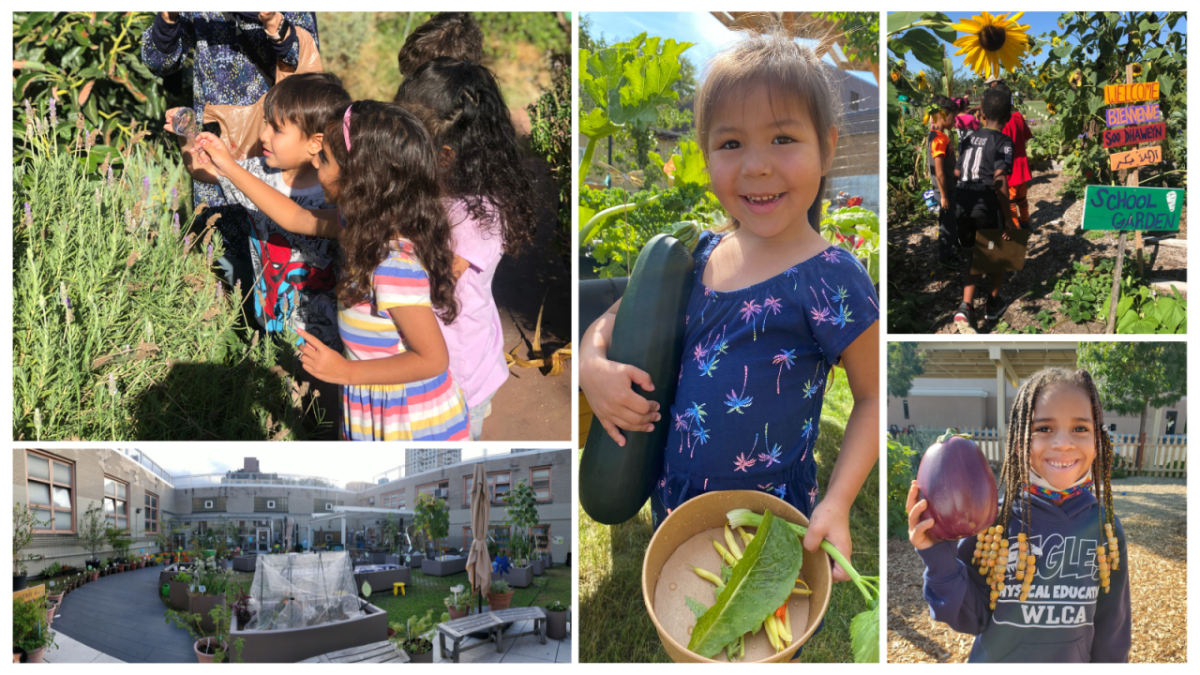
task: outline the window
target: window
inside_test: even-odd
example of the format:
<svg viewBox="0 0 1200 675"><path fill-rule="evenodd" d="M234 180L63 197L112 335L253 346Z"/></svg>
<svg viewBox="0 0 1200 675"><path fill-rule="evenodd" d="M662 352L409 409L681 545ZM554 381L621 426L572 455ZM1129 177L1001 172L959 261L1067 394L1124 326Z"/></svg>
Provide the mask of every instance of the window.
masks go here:
<svg viewBox="0 0 1200 675"><path fill-rule="evenodd" d="M472 531L470 527L464 526L462 529L463 537L462 535L463 547L463 555L468 555L468 551L473 541Z"/></svg>
<svg viewBox="0 0 1200 675"><path fill-rule="evenodd" d="M463 477L463 497L462 502L463 508L469 508L472 496L473 484L473 475L468 475Z"/></svg>
<svg viewBox="0 0 1200 675"><path fill-rule="evenodd" d="M533 535L535 543L535 548L539 550L548 550L550 539L550 524L540 524L531 528L531 534Z"/></svg>
<svg viewBox="0 0 1200 675"><path fill-rule="evenodd" d="M850 91L850 100L849 109L852 111L858 111L860 103L860 94L855 91Z"/></svg>
<svg viewBox="0 0 1200 675"><path fill-rule="evenodd" d="M128 484L105 475L104 482L104 508L107 524L121 530L129 528L128 516L129 512L128 505Z"/></svg>
<svg viewBox="0 0 1200 675"><path fill-rule="evenodd" d="M330 502L326 502L325 505L325 510L328 511L333 511L333 504Z"/></svg>
<svg viewBox="0 0 1200 675"><path fill-rule="evenodd" d="M402 507L403 501L403 490L382 495L382 508L391 509L397 509Z"/></svg>
<svg viewBox="0 0 1200 675"><path fill-rule="evenodd" d="M492 503L501 503L505 494L509 491L511 484L511 476L510 472L499 472L497 473L488 474L487 478L488 486L488 492L491 498Z"/></svg>
<svg viewBox="0 0 1200 675"><path fill-rule="evenodd" d="M507 549L510 539L510 527L506 525L494 525L489 525L489 534L494 542L502 549Z"/></svg>
<svg viewBox="0 0 1200 675"><path fill-rule="evenodd" d="M331 534L326 534L325 536L325 540L328 544L329 543L333 542L333 535Z"/></svg>
<svg viewBox="0 0 1200 675"><path fill-rule="evenodd" d="M266 504L267 509L272 509L276 508L276 502L273 500L268 500Z"/></svg>
<svg viewBox="0 0 1200 675"><path fill-rule="evenodd" d="M211 500L205 500L204 504L204 508L206 509L210 509L214 508L214 502Z"/></svg>
<svg viewBox="0 0 1200 675"><path fill-rule="evenodd" d="M432 496L438 496L434 493L439 490L445 490L448 494L449 480L443 480L438 482L430 483L418 486L418 494L428 494Z"/></svg>
<svg viewBox="0 0 1200 675"><path fill-rule="evenodd" d="M551 500L551 467L538 467L530 469L530 485L534 492L537 502L547 502Z"/></svg>
<svg viewBox="0 0 1200 675"><path fill-rule="evenodd" d="M31 452L27 452L27 500L34 517L37 521L33 531L40 533L71 533L75 532L74 501L74 464Z"/></svg>
<svg viewBox="0 0 1200 675"><path fill-rule="evenodd" d="M144 496L144 508L145 518L144 533L158 533L158 496L148 492Z"/></svg>
<svg viewBox="0 0 1200 675"><path fill-rule="evenodd" d="M1166 411L1166 422L1167 422L1165 434L1169 435L1173 435L1177 433L1176 429L1178 420L1178 411Z"/></svg>
<svg viewBox="0 0 1200 675"><path fill-rule="evenodd" d="M903 413L905 421L910 419L909 411L909 407L907 399L903 399Z"/></svg>

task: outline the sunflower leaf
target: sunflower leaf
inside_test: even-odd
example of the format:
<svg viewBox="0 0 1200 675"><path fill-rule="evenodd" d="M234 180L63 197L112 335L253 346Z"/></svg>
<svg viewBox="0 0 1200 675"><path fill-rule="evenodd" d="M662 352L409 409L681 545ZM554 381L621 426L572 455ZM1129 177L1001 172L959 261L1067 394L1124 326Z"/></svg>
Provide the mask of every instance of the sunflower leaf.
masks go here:
<svg viewBox="0 0 1200 675"><path fill-rule="evenodd" d="M941 44L934 35L922 28L917 28L907 31L903 37L893 40L892 43L899 43L911 50L914 57L923 64L940 73L943 68L942 61L943 57Z"/></svg>

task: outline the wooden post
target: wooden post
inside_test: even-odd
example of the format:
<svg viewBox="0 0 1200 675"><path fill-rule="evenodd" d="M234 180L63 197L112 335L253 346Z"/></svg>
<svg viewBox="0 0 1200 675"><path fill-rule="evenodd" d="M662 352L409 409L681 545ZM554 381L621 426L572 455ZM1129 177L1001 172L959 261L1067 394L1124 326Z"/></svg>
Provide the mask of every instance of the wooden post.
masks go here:
<svg viewBox="0 0 1200 675"><path fill-rule="evenodd" d="M1116 310L1120 297L1120 285L1124 254L1127 238L1127 232L1123 230L1119 235L1118 244L1118 254L1114 274L1113 287L1106 328L1106 333L1115 334L1116 319ZM1137 261L1139 274L1144 274L1143 245L1141 231L1135 231L1135 245L1137 252ZM1135 168L1127 172L1125 183L1128 187L1136 187L1140 186L1139 170ZM1127 64L1126 69L1126 84L1133 84L1133 64Z"/></svg>

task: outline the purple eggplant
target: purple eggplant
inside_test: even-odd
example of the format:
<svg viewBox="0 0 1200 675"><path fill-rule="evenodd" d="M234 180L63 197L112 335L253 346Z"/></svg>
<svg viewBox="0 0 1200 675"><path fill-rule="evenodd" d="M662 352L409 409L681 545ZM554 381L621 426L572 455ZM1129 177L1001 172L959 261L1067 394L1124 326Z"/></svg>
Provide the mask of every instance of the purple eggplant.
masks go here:
<svg viewBox="0 0 1200 675"><path fill-rule="evenodd" d="M967 437L948 430L925 453L920 464L917 477L920 499L928 499L928 506L921 518L932 517L935 523L928 533L933 537L946 540L953 540L976 535L994 523L998 512L998 496L996 480L985 456L978 446Z"/></svg>

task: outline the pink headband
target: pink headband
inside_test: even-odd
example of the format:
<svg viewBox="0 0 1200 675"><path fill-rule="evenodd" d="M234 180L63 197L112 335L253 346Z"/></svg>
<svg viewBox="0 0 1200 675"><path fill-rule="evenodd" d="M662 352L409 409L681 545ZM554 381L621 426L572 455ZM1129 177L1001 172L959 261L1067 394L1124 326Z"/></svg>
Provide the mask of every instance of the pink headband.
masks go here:
<svg viewBox="0 0 1200 675"><path fill-rule="evenodd" d="M348 106L344 116L343 123L344 140L345 140L347 151L351 150L351 144L349 130L351 111L352 105Z"/></svg>

